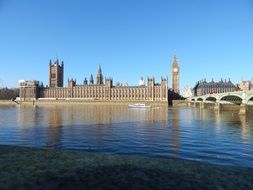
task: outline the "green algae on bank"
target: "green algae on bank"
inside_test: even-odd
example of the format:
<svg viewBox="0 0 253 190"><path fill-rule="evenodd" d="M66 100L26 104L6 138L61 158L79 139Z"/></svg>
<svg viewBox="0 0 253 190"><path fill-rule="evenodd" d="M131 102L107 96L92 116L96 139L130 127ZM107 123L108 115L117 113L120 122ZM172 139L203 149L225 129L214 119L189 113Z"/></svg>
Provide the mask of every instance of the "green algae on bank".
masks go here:
<svg viewBox="0 0 253 190"><path fill-rule="evenodd" d="M167 159L150 158L133 156L113 155L97 153L93 153L70 151L65 151L50 149L41 149L6 146L0 146L0 189L253 189L253 169L227 166L214 165L188 161Z"/></svg>

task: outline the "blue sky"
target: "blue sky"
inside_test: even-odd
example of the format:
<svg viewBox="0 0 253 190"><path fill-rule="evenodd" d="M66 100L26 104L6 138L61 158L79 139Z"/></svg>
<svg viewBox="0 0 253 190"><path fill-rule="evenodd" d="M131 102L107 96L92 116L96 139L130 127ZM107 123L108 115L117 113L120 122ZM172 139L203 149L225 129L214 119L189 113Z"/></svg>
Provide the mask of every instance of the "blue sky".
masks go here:
<svg viewBox="0 0 253 190"><path fill-rule="evenodd" d="M83 79L91 74L96 75L98 66L101 63L103 75L113 77L114 81L127 82L132 85L138 84L140 77L154 76L158 83L161 76L168 76L171 87L171 66L174 53L178 56L181 68L180 83L181 88L187 85L193 86L199 80L205 78L210 81L213 77L216 80L231 78L232 82L236 83L242 79L251 79L253 75L252 69L253 57L253 1L249 0L143 0L24 0L0 0L0 86L17 87L19 79L37 79L48 85L48 61L57 57L65 62L65 85L68 78L76 78L78 83L82 83Z"/></svg>

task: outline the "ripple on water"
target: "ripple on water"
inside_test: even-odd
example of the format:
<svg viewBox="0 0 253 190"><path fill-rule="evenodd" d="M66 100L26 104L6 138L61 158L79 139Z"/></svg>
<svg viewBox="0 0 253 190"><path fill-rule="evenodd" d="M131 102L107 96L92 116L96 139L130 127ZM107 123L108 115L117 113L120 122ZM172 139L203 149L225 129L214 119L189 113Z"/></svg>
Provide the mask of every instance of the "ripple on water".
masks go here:
<svg viewBox="0 0 253 190"><path fill-rule="evenodd" d="M253 167L253 119L249 117L242 118L235 114L230 114L226 112L217 113L210 110L203 110L191 108L164 108L145 110L136 110L132 111L125 106L116 106L102 105L103 106L72 105L64 106L58 105L57 106L25 107L0 107L0 144L4 144L37 147L50 147L62 149L79 150L95 152L104 152L114 154L124 154L171 158L185 159L218 164Z"/></svg>

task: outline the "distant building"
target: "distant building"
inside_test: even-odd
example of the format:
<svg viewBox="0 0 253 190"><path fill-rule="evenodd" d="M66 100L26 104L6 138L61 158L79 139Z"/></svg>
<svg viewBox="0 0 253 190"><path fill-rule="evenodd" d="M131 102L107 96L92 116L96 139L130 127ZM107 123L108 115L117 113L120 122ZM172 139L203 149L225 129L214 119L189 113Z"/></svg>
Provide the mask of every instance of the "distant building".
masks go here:
<svg viewBox="0 0 253 190"><path fill-rule="evenodd" d="M114 86L112 78L107 78L106 77L104 81L103 78L101 66L99 66L97 76L97 80L95 85L94 82L93 75L91 75L89 85L86 77L82 84L77 84L76 80L72 79L68 79L68 86L63 88L63 61L60 66L58 59L53 65L50 60L49 67L49 87L44 87L40 85L38 81L20 81L19 85L20 93L20 99L24 101L29 100L40 98L53 99L68 99L73 98L101 100L124 101L161 101L168 102L168 82L167 78L161 78L161 84L155 83L155 78L147 78L147 85L135 86Z"/></svg>
<svg viewBox="0 0 253 190"><path fill-rule="evenodd" d="M240 90L252 90L253 88L253 79L251 80L241 80L241 81L238 86Z"/></svg>
<svg viewBox="0 0 253 190"><path fill-rule="evenodd" d="M124 87L129 86L127 82L116 82L116 85L114 86L119 87L126 86Z"/></svg>
<svg viewBox="0 0 253 190"><path fill-rule="evenodd" d="M173 60L172 67L172 89L175 93L179 93L180 92L179 87L179 78L180 70L178 61L176 55L175 55Z"/></svg>
<svg viewBox="0 0 253 190"><path fill-rule="evenodd" d="M145 82L142 76L141 79L139 81L139 86L145 86Z"/></svg>
<svg viewBox="0 0 253 190"><path fill-rule="evenodd" d="M185 88L180 91L180 95L185 98L192 97L193 95L193 90L188 86L185 87Z"/></svg>
<svg viewBox="0 0 253 190"><path fill-rule="evenodd" d="M239 89L230 81L230 78L227 82L226 79L224 82L221 78L221 81L217 82L214 82L213 80L210 82L206 82L206 80L198 81L193 89L194 92L194 96L201 96L206 94L210 94L221 93L235 91Z"/></svg>
<svg viewBox="0 0 253 190"><path fill-rule="evenodd" d="M83 85L87 85L88 83L88 81L86 77L85 78L83 82Z"/></svg>
<svg viewBox="0 0 253 190"><path fill-rule="evenodd" d="M91 73L89 84L91 85L95 84L94 83L93 75Z"/></svg>

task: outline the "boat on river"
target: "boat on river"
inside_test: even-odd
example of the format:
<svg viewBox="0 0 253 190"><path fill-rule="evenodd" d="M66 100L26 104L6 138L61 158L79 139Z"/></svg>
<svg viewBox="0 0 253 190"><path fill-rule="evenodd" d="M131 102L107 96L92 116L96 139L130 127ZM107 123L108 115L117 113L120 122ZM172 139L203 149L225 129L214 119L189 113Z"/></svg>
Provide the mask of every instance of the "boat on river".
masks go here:
<svg viewBox="0 0 253 190"><path fill-rule="evenodd" d="M137 104L130 104L129 103L128 108L151 108L151 105L148 105L140 103L135 103Z"/></svg>

